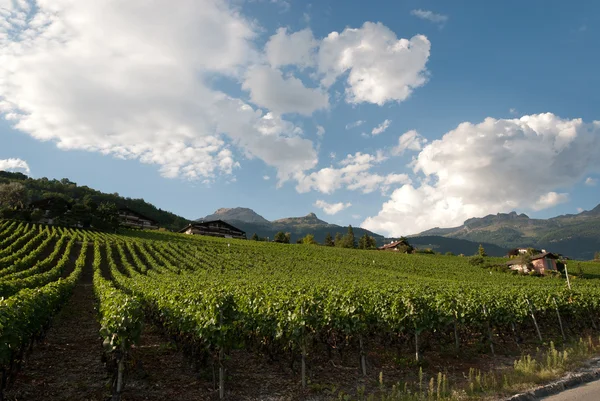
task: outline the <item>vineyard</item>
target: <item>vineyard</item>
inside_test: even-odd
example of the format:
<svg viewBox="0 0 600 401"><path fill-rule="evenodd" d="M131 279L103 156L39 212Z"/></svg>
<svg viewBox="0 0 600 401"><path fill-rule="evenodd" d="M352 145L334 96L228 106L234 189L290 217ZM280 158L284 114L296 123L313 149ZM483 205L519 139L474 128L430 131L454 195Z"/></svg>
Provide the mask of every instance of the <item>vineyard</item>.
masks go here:
<svg viewBox="0 0 600 401"><path fill-rule="evenodd" d="M355 376L374 377L384 369L382 350L410 356L412 363L442 352L500 354L506 350L556 341L597 330L600 307L600 289L593 273L590 279L573 278L568 286L565 278L520 276L470 265L467 258L435 255L413 255L201 237L163 232L124 231L117 234L0 220L0 361L2 391L11 385L26 354L36 354L35 343L41 340L85 273L90 276L99 327L98 342L88 347L103 348L105 363L111 375L110 386L114 399L127 399L129 369L145 325L156 326L165 342L177 344L200 371L210 372L208 381L214 382L214 393L206 392L206 399L228 397L236 389L236 376L230 373L233 353L242 352L269 360L285 359L292 366L290 376L299 391L320 378L311 367L317 362L340 358Z"/></svg>

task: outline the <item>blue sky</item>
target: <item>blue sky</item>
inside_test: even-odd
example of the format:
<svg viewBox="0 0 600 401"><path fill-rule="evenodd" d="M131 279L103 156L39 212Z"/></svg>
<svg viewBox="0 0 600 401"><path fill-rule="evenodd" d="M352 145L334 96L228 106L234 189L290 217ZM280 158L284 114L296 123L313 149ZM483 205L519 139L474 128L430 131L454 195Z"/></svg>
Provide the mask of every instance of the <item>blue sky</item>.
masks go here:
<svg viewBox="0 0 600 401"><path fill-rule="evenodd" d="M191 219L204 216L221 207L250 207L268 219L304 215L312 211L331 223L359 225L386 235L412 234L431 227L459 225L465 218L515 210L537 218L594 208L600 201L597 184L600 177L600 78L596 70L600 60L600 3L579 1L482 2L384 1L321 1L312 3L290 0L180 1L176 5L159 1L150 9L141 1L95 4L57 0L51 8L25 0L0 0L0 151L0 167L29 172L32 177L64 178L107 192L142 199Z"/></svg>

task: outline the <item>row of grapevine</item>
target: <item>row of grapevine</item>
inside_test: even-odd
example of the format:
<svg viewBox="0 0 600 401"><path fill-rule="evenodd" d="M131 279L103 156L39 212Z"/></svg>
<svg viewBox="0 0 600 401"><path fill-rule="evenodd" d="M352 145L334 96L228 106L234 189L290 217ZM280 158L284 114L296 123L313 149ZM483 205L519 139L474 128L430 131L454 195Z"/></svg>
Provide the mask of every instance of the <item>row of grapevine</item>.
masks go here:
<svg viewBox="0 0 600 401"><path fill-rule="evenodd" d="M11 297L0 299L0 369L2 376L0 387L0 395L5 386L14 374L25 350L31 346L36 338L42 336L51 319L60 309L69 297L82 272L85 263L87 246L83 246L77 259L75 269L66 279L60 279L37 288L29 288L23 289Z"/></svg>

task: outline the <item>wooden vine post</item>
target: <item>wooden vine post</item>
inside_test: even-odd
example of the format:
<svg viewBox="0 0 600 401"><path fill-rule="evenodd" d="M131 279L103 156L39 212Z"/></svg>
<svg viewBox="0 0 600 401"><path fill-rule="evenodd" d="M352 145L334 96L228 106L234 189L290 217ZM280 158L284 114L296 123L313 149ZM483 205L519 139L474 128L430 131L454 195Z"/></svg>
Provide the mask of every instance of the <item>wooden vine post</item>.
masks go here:
<svg viewBox="0 0 600 401"><path fill-rule="evenodd" d="M570 281L568 273L567 265L565 262L565 271L568 287L570 291L571 289Z"/></svg>
<svg viewBox="0 0 600 401"><path fill-rule="evenodd" d="M565 335L561 318L559 311L558 305L555 298L553 296L553 302L554 302L557 315L560 328L562 337L564 341L566 339Z"/></svg>
<svg viewBox="0 0 600 401"><path fill-rule="evenodd" d="M519 350L520 352L521 350L521 349L515 326L514 322L511 321L511 327L516 344Z"/></svg>
<svg viewBox="0 0 600 401"><path fill-rule="evenodd" d="M306 388L306 352L304 336L304 327L302 327L301 342L301 368L302 388ZM303 307L301 307L301 316L304 317Z"/></svg>
<svg viewBox="0 0 600 401"><path fill-rule="evenodd" d="M360 360L362 372L363 376L367 376L366 363L366 357L363 345L363 340L362 335L359 335L360 356Z"/></svg>
<svg viewBox="0 0 600 401"><path fill-rule="evenodd" d="M223 358L224 360L224 345L223 347L224 338L222 333L223 323L223 312L222 305L219 309L219 314L222 342L221 346L219 348L219 399L224 399L225 395L224 380L225 372Z"/></svg>
<svg viewBox="0 0 600 401"><path fill-rule="evenodd" d="M415 327L415 357L417 362L418 362L420 358L419 353L419 344L418 331Z"/></svg>
<svg viewBox="0 0 600 401"><path fill-rule="evenodd" d="M458 313L456 309L454 311L454 330L455 346L455 350L457 354L459 351L459 346L460 346L458 334Z"/></svg>
<svg viewBox="0 0 600 401"><path fill-rule="evenodd" d="M483 305L483 309L484 315L486 318L486 325L488 337L490 344L490 348L493 356L495 356L495 352L492 333L491 326L487 309L485 305Z"/></svg>
<svg viewBox="0 0 600 401"><path fill-rule="evenodd" d="M529 307L529 310L535 327L539 338L540 342L543 342L542 336L538 325L534 314L533 309L530 302L528 298L526 298L526 301Z"/></svg>

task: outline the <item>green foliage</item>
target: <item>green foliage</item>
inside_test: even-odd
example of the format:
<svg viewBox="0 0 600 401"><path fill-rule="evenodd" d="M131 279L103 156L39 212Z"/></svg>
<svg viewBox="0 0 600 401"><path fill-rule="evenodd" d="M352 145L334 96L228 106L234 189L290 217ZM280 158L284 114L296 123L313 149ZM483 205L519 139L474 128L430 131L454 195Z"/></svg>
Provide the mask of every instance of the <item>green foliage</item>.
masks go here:
<svg viewBox="0 0 600 401"><path fill-rule="evenodd" d="M146 202L142 199L135 199L122 197L117 194L109 194L98 191L85 186L79 186L75 183L67 179L60 180L44 178L35 179L27 177L20 173L13 173L0 171L0 186L11 183L19 184L25 186L27 197L24 206L30 202L50 197L60 197L72 204L81 204L93 212L97 206L104 202L114 204L120 207L127 207L157 221L160 226L173 230L178 230L190 222L189 220L158 208ZM29 215L22 213L18 215L5 217L29 219Z"/></svg>
<svg viewBox="0 0 600 401"><path fill-rule="evenodd" d="M115 204L111 203L103 202L98 207L91 217L91 222L94 227L103 230L109 230L114 231L118 228L120 221L117 208Z"/></svg>
<svg viewBox="0 0 600 401"><path fill-rule="evenodd" d="M325 246L330 246L330 247L334 246L334 241L330 233L328 232L327 232L324 243Z"/></svg>
<svg viewBox="0 0 600 401"><path fill-rule="evenodd" d="M375 239L365 233L359 240L358 243L358 248L363 250L376 249L377 245Z"/></svg>
<svg viewBox="0 0 600 401"><path fill-rule="evenodd" d="M487 256L486 252L484 248L480 243L478 250L478 255L481 257L487 257Z"/></svg>
<svg viewBox="0 0 600 401"><path fill-rule="evenodd" d="M318 245L318 242L315 240L313 235L312 234L308 234L302 239L302 243L305 245Z"/></svg>
<svg viewBox="0 0 600 401"><path fill-rule="evenodd" d="M257 233L254 233L251 238L251 240L255 241L259 241L259 237L258 237Z"/></svg>
<svg viewBox="0 0 600 401"><path fill-rule="evenodd" d="M274 240L274 242L283 243L290 243L290 237L283 232L284 231L280 231L275 235Z"/></svg>
<svg viewBox="0 0 600 401"><path fill-rule="evenodd" d="M594 260L599 261L600 261L600 251L598 251L594 253Z"/></svg>

